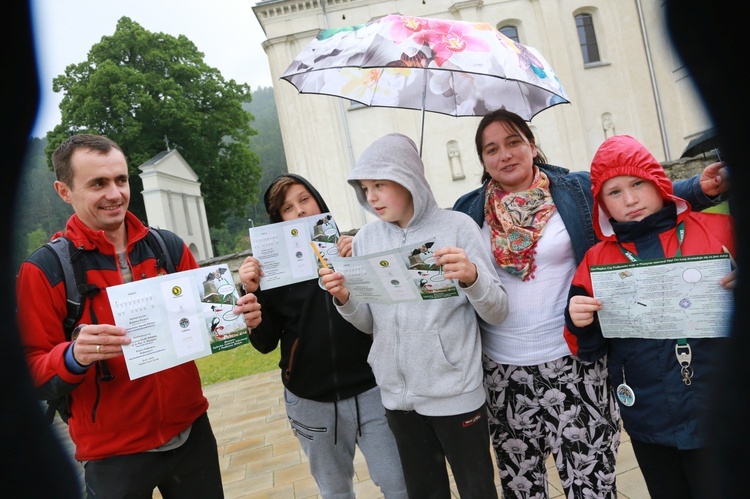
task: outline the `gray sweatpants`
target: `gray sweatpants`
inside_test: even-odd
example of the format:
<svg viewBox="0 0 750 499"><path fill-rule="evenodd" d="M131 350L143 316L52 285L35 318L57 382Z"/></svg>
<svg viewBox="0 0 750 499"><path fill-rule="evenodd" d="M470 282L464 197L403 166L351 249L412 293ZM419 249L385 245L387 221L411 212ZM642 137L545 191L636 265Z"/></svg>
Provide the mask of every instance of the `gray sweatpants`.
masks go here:
<svg viewBox="0 0 750 499"><path fill-rule="evenodd" d="M355 445L359 447L366 461L371 478L387 499L407 499L407 493L396 443L387 422L379 388L375 388L354 397L336 402L319 402L301 398L285 389L286 410L292 429L297 437L309 461L311 473L316 481L323 499L351 499L355 497L353 486Z"/></svg>

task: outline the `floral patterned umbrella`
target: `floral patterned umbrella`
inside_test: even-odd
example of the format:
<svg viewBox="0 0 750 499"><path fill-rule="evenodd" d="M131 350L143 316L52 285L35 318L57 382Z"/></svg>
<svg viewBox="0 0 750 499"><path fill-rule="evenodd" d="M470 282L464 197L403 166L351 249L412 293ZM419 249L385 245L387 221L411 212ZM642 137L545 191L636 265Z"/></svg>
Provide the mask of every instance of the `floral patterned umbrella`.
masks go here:
<svg viewBox="0 0 750 499"><path fill-rule="evenodd" d="M548 63L536 49L514 42L489 24L394 15L390 15L367 24L324 30L302 50L281 77L296 87L300 92L337 96L371 106L422 110L422 131L420 135L420 154L425 110L453 116L480 116L499 108L505 108L528 120L544 109L569 101L560 81Z"/></svg>

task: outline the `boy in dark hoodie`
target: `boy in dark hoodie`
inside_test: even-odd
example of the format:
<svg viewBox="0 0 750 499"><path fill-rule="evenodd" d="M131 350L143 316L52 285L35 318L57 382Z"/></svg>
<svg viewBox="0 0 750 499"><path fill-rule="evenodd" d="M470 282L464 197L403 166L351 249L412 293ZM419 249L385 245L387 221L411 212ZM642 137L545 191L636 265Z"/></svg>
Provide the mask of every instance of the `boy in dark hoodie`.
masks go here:
<svg viewBox="0 0 750 499"><path fill-rule="evenodd" d="M661 339L650 337L644 325L634 335L618 334L624 337L604 337L597 313L603 309L602 302L593 296L590 266L606 265L684 256L733 252L734 244L733 221L728 215L694 212L687 202L673 194L672 182L668 179L661 165L642 144L629 135L609 137L598 149L591 166L592 191L594 200L593 225L601 242L589 249L574 276L569 296L565 336L572 353L587 363L607 356L609 376L618 398L625 428L630 436L635 454L652 498L695 498L712 497L711 464L706 450L709 432L702 417L707 407L709 381L719 365L719 350L726 340L721 338L699 338L685 330L685 338ZM734 272L715 283L726 288L734 287Z"/></svg>
<svg viewBox="0 0 750 499"><path fill-rule="evenodd" d="M279 365L285 390L286 409L290 424L308 458L311 472L323 498L354 498L353 480L354 472L353 461L357 445L365 457L372 480L380 488L386 499L408 497L395 441L387 422L379 391L367 359L372 341L338 314L326 290L320 286L318 280L310 280L264 291L258 289L262 270L258 260L249 255L238 270L245 291L256 295L261 307L261 323L251 330L250 341L260 353L270 353L281 341L281 356ZM265 193L264 202L272 223L316 215L330 211L318 191L303 177L285 173L274 180ZM350 252L351 236L343 236L338 243L340 255L347 256Z"/></svg>

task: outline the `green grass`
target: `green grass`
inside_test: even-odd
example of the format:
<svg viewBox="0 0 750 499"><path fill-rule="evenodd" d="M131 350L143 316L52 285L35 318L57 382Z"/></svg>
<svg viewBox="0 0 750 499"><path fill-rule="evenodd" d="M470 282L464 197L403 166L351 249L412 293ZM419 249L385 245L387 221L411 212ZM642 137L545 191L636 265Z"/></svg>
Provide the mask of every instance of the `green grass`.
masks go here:
<svg viewBox="0 0 750 499"><path fill-rule="evenodd" d="M725 214L729 215L729 207L727 201L713 207L703 210L704 212L715 213Z"/></svg>
<svg viewBox="0 0 750 499"><path fill-rule="evenodd" d="M203 386L219 382L226 381L272 370L278 370L279 354L278 348L269 354L261 354L250 343L235 348L197 359L196 362Z"/></svg>

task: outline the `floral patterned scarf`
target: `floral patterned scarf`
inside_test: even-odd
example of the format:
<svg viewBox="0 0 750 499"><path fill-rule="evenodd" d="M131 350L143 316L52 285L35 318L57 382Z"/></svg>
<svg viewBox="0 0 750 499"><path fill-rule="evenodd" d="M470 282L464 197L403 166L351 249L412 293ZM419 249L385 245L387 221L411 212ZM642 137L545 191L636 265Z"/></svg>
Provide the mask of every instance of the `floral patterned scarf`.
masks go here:
<svg viewBox="0 0 750 499"><path fill-rule="evenodd" d="M549 187L549 178L535 166L535 175L529 190L512 193L505 192L497 181L491 179L488 184L485 199L485 217L490 230L490 236L492 251L498 265L510 274L525 281L533 278L536 266L534 262L535 246L555 208Z"/></svg>

